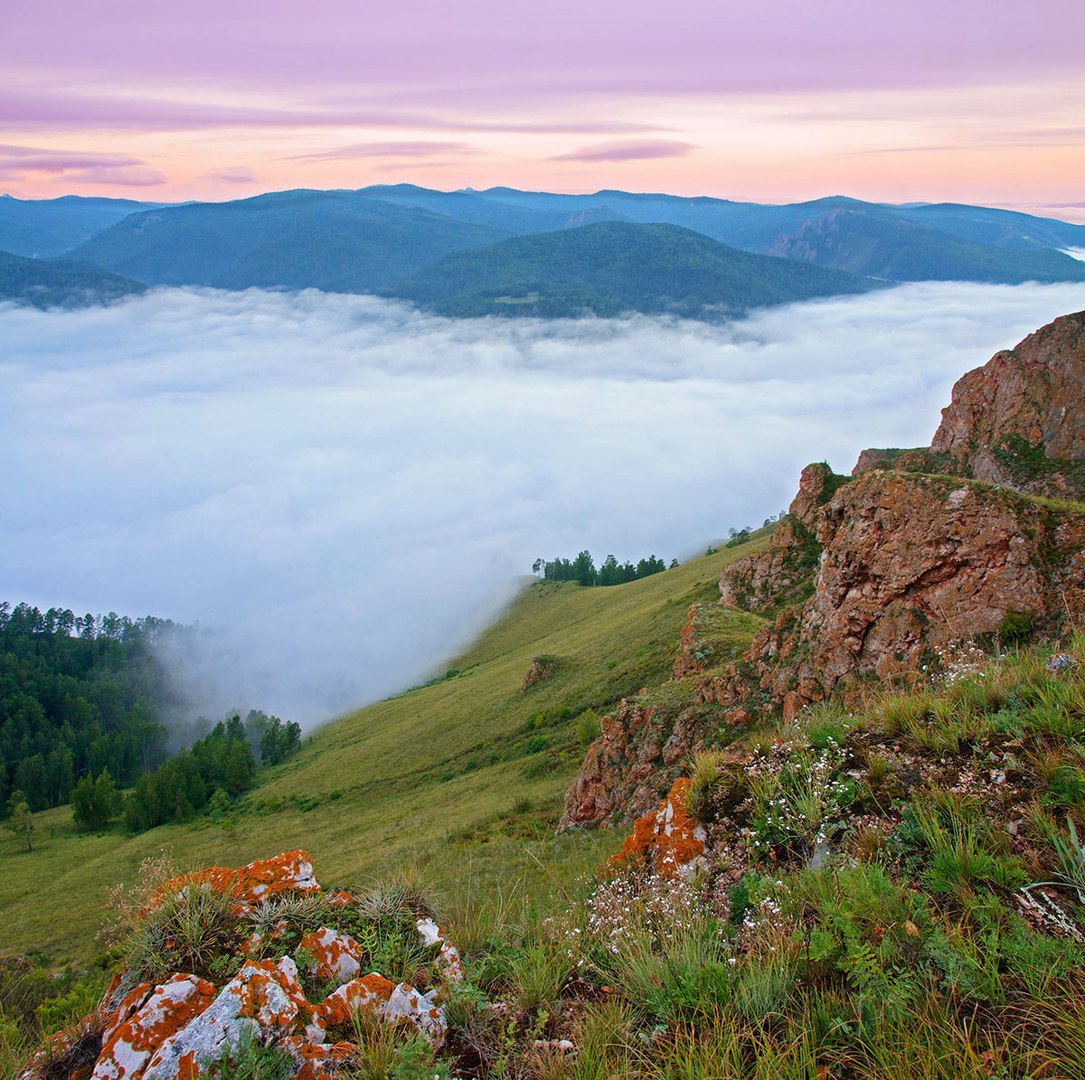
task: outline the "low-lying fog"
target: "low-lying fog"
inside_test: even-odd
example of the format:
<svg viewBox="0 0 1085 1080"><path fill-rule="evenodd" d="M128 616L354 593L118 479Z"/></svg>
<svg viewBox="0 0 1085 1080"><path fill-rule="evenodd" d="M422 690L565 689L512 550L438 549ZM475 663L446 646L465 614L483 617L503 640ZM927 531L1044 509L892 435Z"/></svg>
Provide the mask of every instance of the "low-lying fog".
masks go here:
<svg viewBox="0 0 1085 1080"><path fill-rule="evenodd" d="M191 679L200 683L205 711L258 706L311 724L437 672L512 594L537 557L563 555L687 557L734 526L755 525L788 505L802 464L822 458L846 472L862 447L926 444L957 376L1059 314L1085 307L1085 286L920 284L860 297L774 309L725 327L647 319L572 322L448 321L365 296L161 289L121 306L67 313L0 308L0 496L0 598L91 611L158 615L215 628Z"/></svg>

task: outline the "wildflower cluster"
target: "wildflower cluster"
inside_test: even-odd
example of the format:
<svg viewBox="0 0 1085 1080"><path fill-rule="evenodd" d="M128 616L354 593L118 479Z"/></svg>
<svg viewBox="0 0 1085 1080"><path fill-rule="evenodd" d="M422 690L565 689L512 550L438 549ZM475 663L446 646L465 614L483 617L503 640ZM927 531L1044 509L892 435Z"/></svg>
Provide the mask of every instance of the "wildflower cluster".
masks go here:
<svg viewBox="0 0 1085 1080"><path fill-rule="evenodd" d="M932 685L943 688L948 688L961 681L984 678L989 661L989 657L974 641L952 642L933 646L935 660L933 664L923 665L922 670L928 674Z"/></svg>
<svg viewBox="0 0 1085 1080"><path fill-rule="evenodd" d="M659 946L677 933L694 929L710 913L696 891L682 879L668 879L654 874L645 876L628 872L612 878L597 887L586 902L587 933L608 951L618 954L624 941L632 937L647 938L653 946Z"/></svg>
<svg viewBox="0 0 1085 1080"><path fill-rule="evenodd" d="M823 750L806 749L796 750L786 746L774 747L771 757L756 759L751 768L754 806L742 834L745 844L753 857L808 854L827 844L831 837L844 827L848 808L856 801L858 790L856 779L844 772L848 753L836 740L829 738Z"/></svg>

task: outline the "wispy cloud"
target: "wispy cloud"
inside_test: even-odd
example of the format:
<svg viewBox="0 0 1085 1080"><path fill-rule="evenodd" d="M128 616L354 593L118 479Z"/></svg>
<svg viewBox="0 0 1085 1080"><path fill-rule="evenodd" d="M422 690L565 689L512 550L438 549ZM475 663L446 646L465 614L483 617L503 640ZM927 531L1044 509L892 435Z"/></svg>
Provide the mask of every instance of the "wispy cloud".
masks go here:
<svg viewBox="0 0 1085 1080"><path fill-rule="evenodd" d="M787 504L803 463L824 458L845 471L867 445L916 445L928 442L955 378L1056 315L1085 306L1085 287L934 284L766 311L725 327L642 318L569 322L443 320L374 297L162 289L118 307L59 314L0 308L0 545L0 598L200 621L217 629L200 671L215 705L259 705L310 722L404 686L432 672L496 611L534 560L590 548L598 557L682 556L736 525L756 524Z"/></svg>
<svg viewBox="0 0 1085 1080"><path fill-rule="evenodd" d="M283 160L312 161L371 158L421 159L434 157L465 156L479 153L478 148L464 142L444 141L395 141L385 142L358 143L300 155L293 155Z"/></svg>
<svg viewBox="0 0 1085 1080"><path fill-rule="evenodd" d="M62 175L73 182L82 183L136 186L152 186L165 183L167 179L164 174L151 168L139 158L121 154L44 149L5 144L0 146L0 180L20 179L32 174Z"/></svg>
<svg viewBox="0 0 1085 1080"><path fill-rule="evenodd" d="M540 120L532 117L493 118L493 110L477 115L462 111L460 115L393 108L375 108L364 102L353 103L350 98L324 104L301 101L280 103L273 107L257 107L240 104L160 97L150 94L110 96L68 91L8 89L0 94L0 110L5 128L122 130L145 131L210 130L223 128L303 130L307 129L368 127L460 132L527 134L621 134L658 130L658 126L626 121L563 119Z"/></svg>
<svg viewBox="0 0 1085 1080"><path fill-rule="evenodd" d="M246 166L228 166L203 174L203 178L216 183L233 184L250 184L256 181L255 175L252 169Z"/></svg>
<svg viewBox="0 0 1085 1080"><path fill-rule="evenodd" d="M670 140L641 140L628 142L607 142L583 147L567 153L551 157L553 161L610 162L669 158L686 156L697 147L689 143Z"/></svg>

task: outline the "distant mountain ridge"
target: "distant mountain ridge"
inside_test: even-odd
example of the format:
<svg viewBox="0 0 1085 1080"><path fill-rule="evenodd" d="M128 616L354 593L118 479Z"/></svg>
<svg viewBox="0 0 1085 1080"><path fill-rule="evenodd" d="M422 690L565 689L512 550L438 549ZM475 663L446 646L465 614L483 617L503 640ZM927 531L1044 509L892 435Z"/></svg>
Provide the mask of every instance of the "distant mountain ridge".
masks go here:
<svg viewBox="0 0 1085 1080"><path fill-rule="evenodd" d="M702 318L724 317L759 306L861 291L855 275L890 283L939 279L996 283L1084 281L1085 264L1064 251L1085 248L1085 226L1005 210L954 204L878 205L840 195L787 205L767 205L716 198L603 190L583 195L521 191L503 187L445 192L409 184L375 185L354 191L297 189L226 202L167 205L71 197L34 203L0 196L0 250L40 256L65 253L79 261L148 285L302 289L395 296L456 317L489 314L541 316L666 311ZM773 265L748 261L751 256L773 256Z"/></svg>
<svg viewBox="0 0 1085 1080"><path fill-rule="evenodd" d="M814 221L806 223L793 234L779 237L768 254L891 281L963 280L987 283L1016 284L1028 281L1047 283L1063 281L1085 281L1085 264L1059 251L1036 247L1012 248L980 243L886 215L836 208Z"/></svg>
<svg viewBox="0 0 1085 1080"><path fill-rule="evenodd" d="M132 213L163 205L124 199L86 197L70 195L48 200L21 200L8 195L0 195L0 249L22 257L49 258L61 255Z"/></svg>

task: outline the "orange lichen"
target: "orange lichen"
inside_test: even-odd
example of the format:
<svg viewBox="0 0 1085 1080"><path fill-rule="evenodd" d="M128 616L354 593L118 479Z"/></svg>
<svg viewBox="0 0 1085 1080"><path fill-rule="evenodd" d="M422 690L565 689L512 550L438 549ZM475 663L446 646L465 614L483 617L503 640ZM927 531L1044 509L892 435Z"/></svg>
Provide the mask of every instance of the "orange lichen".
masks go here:
<svg viewBox="0 0 1085 1080"><path fill-rule="evenodd" d="M327 1030L350 1020L352 1013L361 1009L377 1007L388 1002L396 985L376 972L350 981L330 995L320 1004L313 1007L313 1020L320 1028Z"/></svg>
<svg viewBox="0 0 1085 1080"><path fill-rule="evenodd" d="M705 830L686 810L687 795L691 780L683 777L675 781L668 795L660 804L657 810L636 820L633 833L626 839L620 851L610 859L609 865L616 868L632 865L649 865L656 873L665 878L688 877L697 860L705 852Z"/></svg>
<svg viewBox="0 0 1085 1080"><path fill-rule="evenodd" d="M314 876L312 863L307 852L296 849L265 860L258 860L238 869L213 867L180 876L171 880L159 890L158 897L179 893L187 887L208 885L216 892L233 895L243 910L279 894L291 892L320 892L320 886Z"/></svg>
<svg viewBox="0 0 1085 1080"><path fill-rule="evenodd" d="M348 935L326 928L306 934L299 943L299 949L313 958L308 972L324 980L336 979L340 984L350 980L358 975L365 950Z"/></svg>

